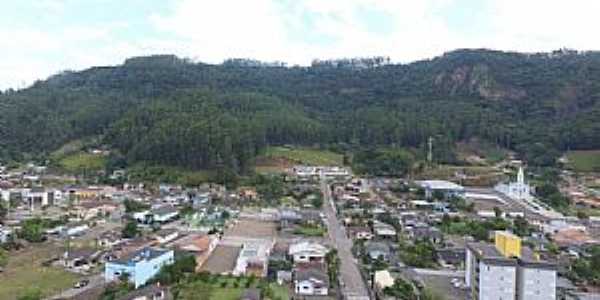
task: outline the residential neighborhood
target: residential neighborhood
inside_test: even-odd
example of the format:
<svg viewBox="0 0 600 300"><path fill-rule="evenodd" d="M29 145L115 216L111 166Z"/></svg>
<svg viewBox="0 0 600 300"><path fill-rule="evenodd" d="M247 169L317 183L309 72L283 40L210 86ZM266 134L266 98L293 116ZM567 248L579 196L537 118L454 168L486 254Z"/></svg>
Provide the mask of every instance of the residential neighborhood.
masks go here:
<svg viewBox="0 0 600 300"><path fill-rule="evenodd" d="M7 252L25 256L35 248L44 248L47 255L33 265L69 274L62 289L55 289L53 299L88 299L113 295L127 299L149 295L155 299L169 299L174 293L192 293L196 285L207 286L218 294L232 288L242 300L276 294L285 299L409 299L413 295L428 299L486 299L483 295L506 299L583 299L594 294L593 286L581 285L570 269L573 262L594 257L594 247L600 244L600 221L590 218L586 220L564 216L536 200L533 188L527 186L523 167L516 168L516 183L508 183L509 188L464 186L455 182L437 179L380 178L355 176L347 169L326 167L296 166L280 174L267 175L258 181L234 189L212 183L191 187L162 183L155 190L146 184L128 183L121 185L65 186L45 185L43 173L35 182L4 169L2 200L9 208L0 228L0 240Z"/></svg>

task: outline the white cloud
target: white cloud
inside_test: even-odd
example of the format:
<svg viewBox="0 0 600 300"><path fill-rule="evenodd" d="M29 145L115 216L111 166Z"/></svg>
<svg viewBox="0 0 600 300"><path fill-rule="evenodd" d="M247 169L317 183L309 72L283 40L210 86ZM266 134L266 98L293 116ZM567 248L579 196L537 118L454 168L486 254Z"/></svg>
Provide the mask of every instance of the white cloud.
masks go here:
<svg viewBox="0 0 600 300"><path fill-rule="evenodd" d="M131 56L161 53L172 53L202 61L217 63L227 58L244 57L266 60L280 60L295 64L308 64L313 59L382 55L391 57L393 61L407 62L430 57L458 48L486 47L503 50L532 51L548 51L563 47L586 50L600 49L600 39L596 39L596 28L600 28L600 19L595 15L600 9L600 1L578 0L565 1L555 0L483 0L487 7L486 11L477 11L479 23L457 26L447 17L464 9L469 1L456 0L245 0L176 0L169 3L170 9L146 16L146 24L132 23L127 19L116 19L107 24L72 24L54 28L39 28L30 23L0 28L0 48L3 52L3 58L0 62L0 88L19 87L65 69L80 69L96 65L117 64ZM374 33L363 18L364 11L379 12L388 19L382 32ZM70 1L58 0L41 0L37 3L51 14L69 10ZM126 28L130 35L119 35Z"/></svg>

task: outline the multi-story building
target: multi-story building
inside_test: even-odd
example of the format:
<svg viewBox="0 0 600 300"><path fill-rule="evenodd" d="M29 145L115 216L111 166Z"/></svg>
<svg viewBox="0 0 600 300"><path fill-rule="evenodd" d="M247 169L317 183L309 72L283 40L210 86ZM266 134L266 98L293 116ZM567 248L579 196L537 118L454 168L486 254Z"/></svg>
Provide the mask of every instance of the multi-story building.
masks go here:
<svg viewBox="0 0 600 300"><path fill-rule="evenodd" d="M163 266L174 263L174 251L147 247L132 253L114 261L107 262L105 266L105 280L108 282L123 278L123 274L127 274L128 280L137 288L145 284L160 271Z"/></svg>
<svg viewBox="0 0 600 300"><path fill-rule="evenodd" d="M556 268L555 264L543 260L528 248L521 248L521 239L511 233L498 231L495 235L495 245L484 243L468 243L466 251L466 261L465 280L466 286L471 288L471 299L492 300L556 299Z"/></svg>

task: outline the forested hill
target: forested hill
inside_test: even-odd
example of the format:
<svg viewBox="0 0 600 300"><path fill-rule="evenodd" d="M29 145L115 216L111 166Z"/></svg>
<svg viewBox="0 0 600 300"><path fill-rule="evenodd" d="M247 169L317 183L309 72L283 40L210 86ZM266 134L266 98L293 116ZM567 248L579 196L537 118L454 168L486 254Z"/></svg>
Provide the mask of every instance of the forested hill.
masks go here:
<svg viewBox="0 0 600 300"><path fill-rule="evenodd" d="M450 148L455 142L477 137L519 152L532 164L547 164L563 150L600 148L600 52L579 53L566 51L534 55L484 50L457 50L433 59L404 65L390 64L381 58L331 61L315 61L311 67L290 67L247 60L230 60L218 65L195 63L169 55L132 58L116 67L96 67L80 72L61 73L24 90L6 92L0 96L0 159L19 159L44 156L70 141L91 136L102 136L102 142L121 153L131 162L144 161L198 168L226 167L236 172L246 169L251 158L267 145L289 144L334 146L343 149L386 147L421 147L430 135L435 137L439 148Z"/></svg>

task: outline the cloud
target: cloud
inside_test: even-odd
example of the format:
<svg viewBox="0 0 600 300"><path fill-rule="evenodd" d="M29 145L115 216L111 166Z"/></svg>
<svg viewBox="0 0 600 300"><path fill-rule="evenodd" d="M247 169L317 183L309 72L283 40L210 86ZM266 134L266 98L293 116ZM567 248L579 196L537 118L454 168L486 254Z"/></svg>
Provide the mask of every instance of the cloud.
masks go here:
<svg viewBox="0 0 600 300"><path fill-rule="evenodd" d="M277 60L306 65L313 59L367 56L389 56L394 62L407 62L432 57L457 48L488 48L531 52L536 51L549 51L563 47L585 50L600 49L600 39L595 38L600 19L595 15L600 9L600 2L584 0L561 1L557 0L339 0L254 0L250 1L228 0L178 0L160 1L160 5L152 1L122 2L115 0L96 0L84 3L73 0L28 0L0 12L0 47L3 51L3 58L0 62L0 89L23 86L62 70L77 70L96 65L114 65L132 56L162 53L171 53L205 62L218 63L228 58L252 58L269 61ZM23 18L16 18L23 11L30 12Z"/></svg>

